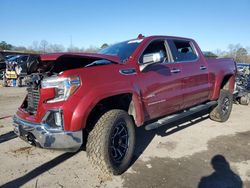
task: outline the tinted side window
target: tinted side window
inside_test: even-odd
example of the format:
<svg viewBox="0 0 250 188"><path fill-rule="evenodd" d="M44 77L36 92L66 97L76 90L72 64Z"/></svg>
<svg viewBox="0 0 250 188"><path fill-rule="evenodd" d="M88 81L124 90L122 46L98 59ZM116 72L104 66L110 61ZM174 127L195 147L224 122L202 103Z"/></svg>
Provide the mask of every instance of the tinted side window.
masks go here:
<svg viewBox="0 0 250 188"><path fill-rule="evenodd" d="M174 51L173 54L175 61L191 61L197 59L198 56L193 48L193 46L191 42L190 41L176 40L172 40L172 43L171 48L175 48L171 50Z"/></svg>
<svg viewBox="0 0 250 188"><path fill-rule="evenodd" d="M163 54L164 58L164 62L168 62L168 58L166 49L165 45L165 41L163 40L156 40L158 41L154 41L149 44L144 51L140 58L140 63L142 63L143 56L146 54L154 53L158 53L158 52L162 54Z"/></svg>

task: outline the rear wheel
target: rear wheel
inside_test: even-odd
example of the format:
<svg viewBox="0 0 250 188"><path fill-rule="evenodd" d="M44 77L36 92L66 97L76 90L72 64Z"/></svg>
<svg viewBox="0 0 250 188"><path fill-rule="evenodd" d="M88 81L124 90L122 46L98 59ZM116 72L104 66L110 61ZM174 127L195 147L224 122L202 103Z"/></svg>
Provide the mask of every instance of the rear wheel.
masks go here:
<svg viewBox="0 0 250 188"><path fill-rule="evenodd" d="M135 143L135 135L134 124L131 118L126 111L120 110L110 110L100 117L93 129L90 133L88 137L86 148L88 157L92 164L103 173L118 175L123 173L130 165L133 155Z"/></svg>
<svg viewBox="0 0 250 188"><path fill-rule="evenodd" d="M210 119L215 120L213 121L223 122L227 121L231 113L233 102L233 95L227 90L221 89L220 94L218 101L218 105L210 112Z"/></svg>

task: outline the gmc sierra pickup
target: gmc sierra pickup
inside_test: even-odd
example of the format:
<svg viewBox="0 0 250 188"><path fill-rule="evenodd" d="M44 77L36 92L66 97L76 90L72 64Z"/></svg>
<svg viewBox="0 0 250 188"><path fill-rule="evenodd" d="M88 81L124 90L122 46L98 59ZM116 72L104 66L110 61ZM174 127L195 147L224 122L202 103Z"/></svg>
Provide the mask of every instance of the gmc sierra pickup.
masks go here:
<svg viewBox="0 0 250 188"><path fill-rule="evenodd" d="M231 59L205 58L196 42L192 39L166 36L153 36L145 37L139 34L138 38L115 44L106 48L95 54L87 53L58 53L41 55L28 66L27 95L22 104L18 109L13 119L14 130L17 135L31 144L45 148L63 149L69 151L77 151L85 143L87 154L91 163L102 171L117 175L123 173L130 165L135 145L135 127L144 126L146 130L154 129L205 109L209 110L211 119L220 122L225 122L231 113L236 69L235 62Z"/></svg>

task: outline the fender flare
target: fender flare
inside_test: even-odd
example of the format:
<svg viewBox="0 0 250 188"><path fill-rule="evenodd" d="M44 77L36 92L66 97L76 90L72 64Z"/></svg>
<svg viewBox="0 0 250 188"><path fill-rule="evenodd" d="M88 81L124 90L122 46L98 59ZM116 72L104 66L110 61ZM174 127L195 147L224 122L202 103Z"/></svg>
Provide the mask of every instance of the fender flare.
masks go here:
<svg viewBox="0 0 250 188"><path fill-rule="evenodd" d="M99 103L103 100L110 97L114 97L118 95L127 94L132 94L132 99L129 108L128 113L132 116L133 116L136 126L141 126L144 122L144 111L140 94L140 91L139 93L134 90L122 90L124 91L116 92L117 93L111 92L104 93L98 98L96 98L92 95L91 97L91 93L80 100L79 103L76 108L72 117L71 124L72 125L71 129L74 130L79 130L83 129L87 127L87 121L89 116L98 103ZM94 100L91 99L95 98L94 99Z"/></svg>
<svg viewBox="0 0 250 188"><path fill-rule="evenodd" d="M229 90L232 94L234 90L235 76L233 73L229 73L227 74L222 77L217 77L217 81L215 83L214 87L214 91L212 97L213 100L217 100L219 97L220 93L220 89L222 89L222 87L226 86L228 90ZM223 83L224 81L225 83ZM224 84L224 86L222 85Z"/></svg>

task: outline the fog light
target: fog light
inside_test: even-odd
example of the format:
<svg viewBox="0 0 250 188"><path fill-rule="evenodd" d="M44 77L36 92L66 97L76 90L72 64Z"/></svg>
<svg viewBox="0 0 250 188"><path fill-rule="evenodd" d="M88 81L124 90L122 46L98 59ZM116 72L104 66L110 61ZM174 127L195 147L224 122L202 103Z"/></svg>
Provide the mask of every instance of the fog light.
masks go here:
<svg viewBox="0 0 250 188"><path fill-rule="evenodd" d="M62 111L60 110L58 111L48 111L45 116L43 121L46 126L47 129L60 130L64 129L63 128L63 122Z"/></svg>
<svg viewBox="0 0 250 188"><path fill-rule="evenodd" d="M54 112L55 124L58 126L62 126L62 117L60 112L56 112L55 114Z"/></svg>

